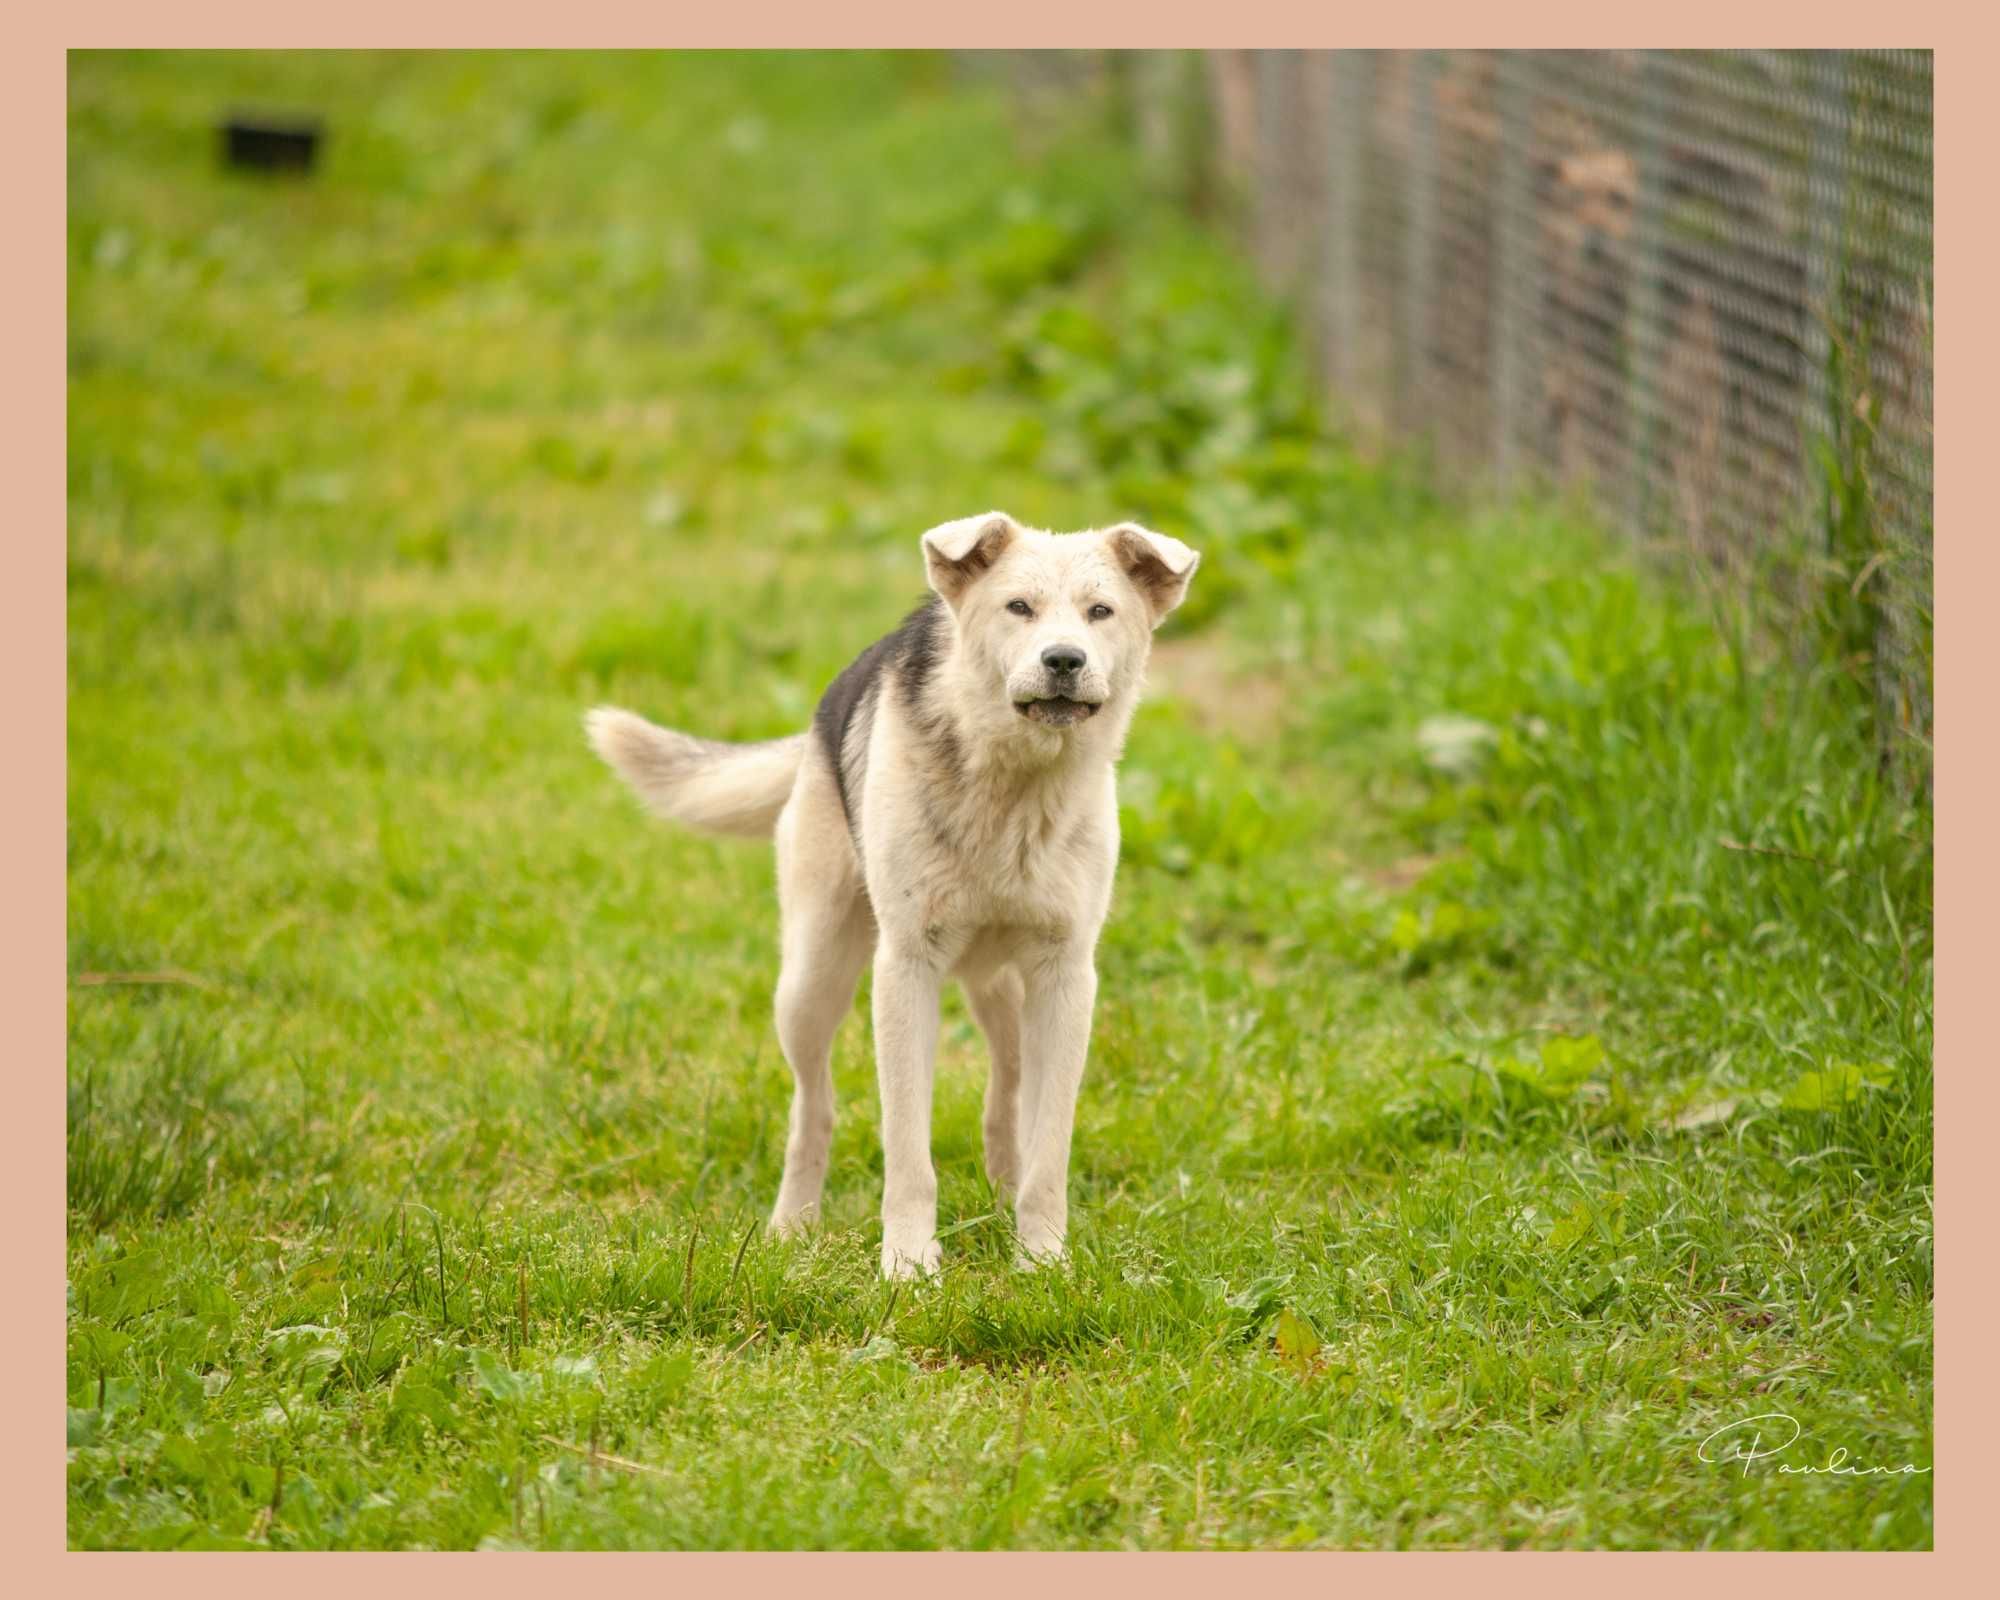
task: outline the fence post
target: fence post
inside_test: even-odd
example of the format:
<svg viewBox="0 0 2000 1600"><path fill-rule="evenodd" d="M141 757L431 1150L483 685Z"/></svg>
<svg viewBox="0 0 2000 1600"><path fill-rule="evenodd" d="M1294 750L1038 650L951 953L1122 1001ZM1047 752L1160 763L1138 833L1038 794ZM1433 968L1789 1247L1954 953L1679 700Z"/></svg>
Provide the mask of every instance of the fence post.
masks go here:
<svg viewBox="0 0 2000 1600"><path fill-rule="evenodd" d="M1497 53L1496 67L1499 134L1499 174L1495 197L1496 258L1492 291L1494 355L1490 371L1491 451L1498 481L1504 489L1515 487L1520 472L1524 355L1528 316L1522 301L1530 293L1532 241L1528 226L1533 203L1530 155L1532 135L1533 93L1529 52L1502 50Z"/></svg>
<svg viewBox="0 0 2000 1600"><path fill-rule="evenodd" d="M1363 94L1363 64L1353 50L1332 52L1332 103L1327 120L1327 206L1324 263L1325 324L1330 342L1325 367L1344 410L1353 412L1359 393L1359 227L1361 152L1359 124Z"/></svg>
<svg viewBox="0 0 2000 1600"><path fill-rule="evenodd" d="M1257 134L1254 62L1256 52L1237 49L1210 49L1197 52L1213 107L1217 134L1217 171L1233 222L1243 219L1245 203L1254 201ZM1247 218L1254 228L1254 209Z"/></svg>
<svg viewBox="0 0 2000 1600"><path fill-rule="evenodd" d="M1137 52L1134 73L1138 144L1149 173L1157 181L1162 181L1171 170L1174 138L1174 82L1176 51L1148 49Z"/></svg>
<svg viewBox="0 0 2000 1600"><path fill-rule="evenodd" d="M1169 169L1174 194L1198 217L1211 217L1221 208L1227 187L1226 133L1219 93L1219 77L1212 67L1209 51L1191 49L1160 52L1168 63Z"/></svg>
<svg viewBox="0 0 2000 1600"><path fill-rule="evenodd" d="M1436 292L1437 134L1435 98L1437 58L1430 50L1411 52L1409 78L1409 155L1405 170L1406 200L1402 294L1404 298L1403 358L1400 364L1401 406L1405 425L1422 429L1429 424L1428 392L1432 330L1432 310Z"/></svg>
<svg viewBox="0 0 2000 1600"><path fill-rule="evenodd" d="M1803 347L1806 366L1803 389L1808 410L1800 425L1804 472L1810 485L1814 464L1812 447L1826 436L1828 425L1827 373L1844 246L1850 118L1848 87L1848 52L1840 49L1809 52L1808 97L1811 113L1806 200L1807 213Z"/></svg>
<svg viewBox="0 0 2000 1600"><path fill-rule="evenodd" d="M1254 239L1259 265L1267 285L1289 290L1291 273L1289 182L1285 154L1290 108L1289 51L1268 49L1255 52L1255 114L1256 142L1252 160L1255 190L1253 203Z"/></svg>
<svg viewBox="0 0 2000 1600"><path fill-rule="evenodd" d="M1656 445L1658 369L1665 331L1661 324L1661 263L1664 226L1664 166L1667 105L1665 66L1661 51L1640 51L1637 115L1638 150L1631 282L1624 339L1628 355L1627 431L1629 441L1625 512L1630 532L1642 536L1648 529L1652 513L1651 483Z"/></svg>

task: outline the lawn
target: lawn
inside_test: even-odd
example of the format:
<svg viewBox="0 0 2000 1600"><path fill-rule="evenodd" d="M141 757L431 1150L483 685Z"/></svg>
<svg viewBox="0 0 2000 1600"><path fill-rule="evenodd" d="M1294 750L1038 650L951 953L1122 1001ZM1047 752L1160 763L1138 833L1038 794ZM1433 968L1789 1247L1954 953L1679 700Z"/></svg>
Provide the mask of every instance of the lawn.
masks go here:
<svg viewBox="0 0 2000 1600"><path fill-rule="evenodd" d="M1020 110L929 56L72 55L69 80L68 1540L84 1547L1929 1547L1931 1477L1782 1470L1932 1461L1931 814L1878 768L1854 676L1553 500L1488 504L1447 495L1415 459L1370 460L1322 427L1286 321L1221 239L1177 217L1102 133ZM935 1124L947 1271L897 1292L877 1278L880 1156L865 1002L836 1047L839 1113L824 1227L799 1244L767 1238L790 1085L769 1024L777 932L770 851L651 824L583 744L580 713L607 700L711 737L762 738L802 728L823 685L921 592L920 531L992 505L1054 528L1139 516L1204 551L1190 603L1164 628L1120 783L1125 846L1077 1135L1070 1261L1020 1274L978 1164L982 1048L957 996L947 1000ZM311 179L230 177L216 164L215 118L240 103L317 109L331 134ZM1798 1439L1750 1461L1719 1428L1779 1412Z"/></svg>

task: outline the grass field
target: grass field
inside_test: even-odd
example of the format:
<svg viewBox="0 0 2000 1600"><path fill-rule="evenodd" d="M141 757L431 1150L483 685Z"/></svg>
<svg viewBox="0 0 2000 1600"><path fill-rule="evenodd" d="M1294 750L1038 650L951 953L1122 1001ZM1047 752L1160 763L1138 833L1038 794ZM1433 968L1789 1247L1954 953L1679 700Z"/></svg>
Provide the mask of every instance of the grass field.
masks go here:
<svg viewBox="0 0 2000 1600"><path fill-rule="evenodd" d="M1414 463L1368 464L1319 428L1283 322L1223 246L1156 205L1110 143L1023 116L926 57L74 56L70 62L68 1539L90 1547L1377 1546L1928 1547L1930 1477L1805 1475L1784 1466L1931 1464L1931 818L1876 778L1864 695L1708 609L1696 586L1546 502L1480 509L1441 497ZM1020 1275L978 1165L981 1047L957 997L946 1002L936 1129L946 1274L895 1294L876 1273L879 1150L865 1003L842 1035L826 1226L799 1245L766 1238L790 1086L768 1019L776 962L770 852L651 825L582 743L580 712L605 699L715 737L795 731L829 678L921 592L920 531L990 505L1057 528L1139 516L1204 550L1192 599L1164 631L1121 781L1125 848L1077 1137L1070 1263ZM239 102L317 107L332 128L324 170L306 182L225 177L212 121ZM1715 1429L1774 1412L1802 1430L1782 1454L1704 1462Z"/></svg>

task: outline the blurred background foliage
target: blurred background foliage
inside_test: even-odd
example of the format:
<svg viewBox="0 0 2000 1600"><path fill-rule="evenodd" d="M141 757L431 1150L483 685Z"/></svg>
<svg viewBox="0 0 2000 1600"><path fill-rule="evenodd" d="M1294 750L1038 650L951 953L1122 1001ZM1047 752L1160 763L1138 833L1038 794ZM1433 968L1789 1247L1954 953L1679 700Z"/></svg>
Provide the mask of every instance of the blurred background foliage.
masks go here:
<svg viewBox="0 0 2000 1600"><path fill-rule="evenodd" d="M1641 539L1709 592L1729 625L1802 641L1803 658L1831 649L1874 707L1880 760L1906 784L1930 784L1932 259L1931 52L1906 50L1220 51L966 52L963 70L1003 82L1028 115L1057 104L1093 106L1162 192L1241 239L1266 285L1294 309L1300 345L1357 443L1423 449L1433 474L1463 484L1566 492Z"/></svg>

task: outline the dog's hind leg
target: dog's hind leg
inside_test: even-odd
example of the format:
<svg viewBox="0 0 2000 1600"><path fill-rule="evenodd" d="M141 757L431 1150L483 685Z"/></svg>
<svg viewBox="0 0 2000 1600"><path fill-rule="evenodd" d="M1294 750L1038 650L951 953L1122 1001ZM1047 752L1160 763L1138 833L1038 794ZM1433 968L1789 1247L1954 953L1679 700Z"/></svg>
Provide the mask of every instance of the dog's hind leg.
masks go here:
<svg viewBox="0 0 2000 1600"><path fill-rule="evenodd" d="M995 1191L1011 1204L1019 1182L1021 1141L1032 1124L1032 1109L1022 1104L1021 1055L1021 1023L1024 988L1018 971L1008 966L978 986L968 986L966 999L988 1043L990 1064L983 1123L985 1169Z"/></svg>
<svg viewBox="0 0 2000 1600"><path fill-rule="evenodd" d="M776 1023L782 1049L795 1077L783 1176L771 1219L772 1231L787 1236L816 1220L829 1158L834 1112L830 1059L834 1037L853 1000L857 980L873 946L874 932L863 901L844 909L820 905L786 919L782 968L776 996Z"/></svg>
<svg viewBox="0 0 2000 1600"><path fill-rule="evenodd" d="M875 945L875 926L842 823L838 837L828 839L823 797L810 792L820 774L808 770L777 828L778 865L782 912L782 963L775 1004L776 1031L795 1080L782 1182L771 1217L771 1230L781 1235L793 1234L817 1219L828 1162L834 1113L830 1060L834 1036L852 1004L858 978Z"/></svg>

